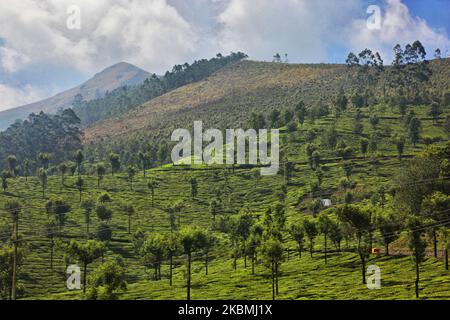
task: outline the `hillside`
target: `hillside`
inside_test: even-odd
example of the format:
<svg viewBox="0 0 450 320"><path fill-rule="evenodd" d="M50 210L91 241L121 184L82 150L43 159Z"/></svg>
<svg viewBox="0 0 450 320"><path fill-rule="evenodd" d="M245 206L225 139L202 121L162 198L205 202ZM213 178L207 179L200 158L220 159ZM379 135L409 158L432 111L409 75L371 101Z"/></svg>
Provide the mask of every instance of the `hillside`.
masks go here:
<svg viewBox="0 0 450 320"><path fill-rule="evenodd" d="M168 126L175 127L174 123L180 120L186 124L191 119L203 119L213 125L226 119L231 124L238 125L246 122L246 117L241 117L243 113L249 114L253 111L262 111L279 107L281 103L292 103L296 99L301 98L311 101L321 95L324 98L332 96L339 84L345 85L346 79L346 66L326 65L293 65L247 61L243 61L236 64L228 66L206 79L180 88L150 101L139 108L119 117L105 121L87 128L85 132L85 141L90 142L109 138L120 137L151 128L154 133Z"/></svg>
<svg viewBox="0 0 450 320"><path fill-rule="evenodd" d="M361 90L361 80L356 70L343 65L304 65L272 63L249 61L243 61L224 68L207 79L182 87L150 101L142 106L123 115L95 124L85 130L85 143L93 143L100 141L126 141L131 138L139 139L143 137L158 140L166 140L170 138L170 133L177 128L190 128L195 120L203 120L206 126L221 128L236 128L247 125L250 114L257 111L268 115L273 109L281 111L291 109L301 100L311 107L317 104L332 105L337 94L341 88L349 95ZM444 91L450 86L450 59L430 62L433 73L429 86L431 90Z"/></svg>
<svg viewBox="0 0 450 320"><path fill-rule="evenodd" d="M77 95L81 95L85 101L89 101L103 96L106 92L111 91L124 86L132 86L141 83L151 75L147 72L137 67L127 63L121 62L105 69L95 75L90 79L84 83L76 87L63 92L47 99L27 105L0 112L0 130L6 129L10 125L17 119L24 120L30 113L38 113L43 110L46 113L56 113L58 110L70 107Z"/></svg>
<svg viewBox="0 0 450 320"><path fill-rule="evenodd" d="M432 77L392 103L382 91L395 92L399 81L391 87L383 86L388 78L379 77L375 85L368 80L372 70L350 68L339 65L293 65L247 61L231 64L206 79L181 87L154 99L130 112L87 129L83 151L69 154L64 166L54 158L35 162L42 167L37 176L26 176L21 167L2 179L4 191L0 195L0 257L10 257L12 252L11 201L19 201L22 208L17 221L20 238L19 299L186 299L188 269L192 271L192 299L415 299L415 267L411 247L423 246L418 293L421 299L450 299L450 278L444 256L449 252L450 170L450 104L445 94L449 87L449 60L431 61ZM281 170L275 176L261 176L259 168L247 165L213 165L173 166L168 159L171 152L156 143L169 139L172 128L192 126L193 120L203 120L207 126L222 128L248 127L251 112L258 113L269 127L281 129ZM70 250L70 243L103 245L102 255L97 254L87 268L88 291L101 286L94 280L107 266L114 269L128 287L97 297L66 289L67 266L82 263L77 251ZM361 278L361 270L373 265L381 268L381 290L369 290ZM10 281L4 280L0 297L8 298ZM393 71L410 77L415 65ZM11 267L0 259L5 272L0 274L6 280ZM6 161L10 167L23 162L20 156L17 164L12 157ZM338 103L341 92L349 96L345 104ZM272 287L275 269L279 289ZM273 122L273 110L283 111ZM330 200L332 207L325 207L322 200ZM418 83L410 82L406 88L413 88Z"/></svg>
<svg viewBox="0 0 450 320"><path fill-rule="evenodd" d="M91 199L95 201L106 191L112 199L107 205L112 211L112 219L107 223L113 235L107 243L106 262L121 258L126 270L127 291L119 294L120 299L185 299L186 255L180 254L174 259L173 286L169 285L169 265L167 259L162 262L162 280L152 279L152 269L145 264L134 248L134 233L138 230L152 234L169 234L172 229L169 208L179 200L185 205L176 217L176 230L192 225L203 228L220 239L209 254L209 274L205 275L204 257L201 251L196 252L193 261L193 299L271 299L270 271L263 262L261 257L257 259L254 276L251 272L249 257L246 266L241 252L237 256L237 266L233 267L233 239L225 230L228 223L239 217L243 208L249 208L254 221L261 220L267 210L282 200L286 209L286 226L314 217L311 205L316 199L331 198L335 206L346 202L370 204L379 212L392 210L393 196L387 192L385 203L372 198L382 189L387 190L393 187L398 176L408 165L408 159L424 148L422 142L415 147L407 142L403 161L398 160L394 144L388 139L380 140L375 151L366 156L358 151L360 136L351 132L353 114L349 111L336 122L338 142L344 142L355 150L352 160L353 170L349 178L354 184L350 189L344 188L339 183L345 176L343 160L335 155L335 151L321 145L321 135L312 139L320 148L323 175L319 189L311 191L311 183L317 179L316 174L308 165L305 147L308 131L323 132L335 119L328 116L313 123L308 121L294 133L283 133L284 141L288 141L288 160L296 164L284 197L279 198L285 184L283 175L257 178L259 169L211 167L176 168L170 165L149 170L145 176L140 172L135 176L132 190L126 173L105 176L98 188L94 164L84 162L84 174L83 200ZM64 183L56 173L48 179L45 199L42 198L40 183L36 177L10 179L8 191L0 197L0 208L10 199L20 199L24 207L20 222L20 231L28 253L20 270L19 282L23 291L21 299L83 299L80 291L69 292L65 286L67 264L75 262L66 256L63 244L75 239L81 241L86 237L84 211L79 200L79 193L75 186L77 176L66 176ZM305 252L299 258L296 244L286 228L283 232L284 259L281 266L279 299L412 299L414 295L414 266L404 242L407 235L406 227L400 227L401 238L391 245L392 256L371 256L367 262L382 267L383 290L369 290L360 282L360 262L355 251L356 242L352 236L346 245L343 240L341 252L329 243L328 264L323 263L323 235L318 235L313 245L314 255ZM439 259L434 258L431 245L421 271L421 296L427 299L449 299L450 279L442 261L442 243L439 241ZM50 268L51 239L47 236L46 225L48 217L45 207L46 201L59 197L71 205L71 210L64 224L64 233L57 237L54 255L54 268ZM397 113L382 105L371 109L379 115L378 131L393 134L403 134L404 130ZM426 107L419 107L416 112L423 121L423 137L446 137L440 122L435 125L431 119L426 120ZM136 211L131 220L131 234L127 233L128 219L123 210L123 203L131 203ZM90 237L98 237L98 233L105 227L93 212ZM210 204L215 198L221 203L215 223L210 212ZM192 200L189 180L192 176L198 180L198 195ZM147 183L152 180L158 181L153 204ZM97 259L88 269L90 274L101 264L102 259ZM0 209L1 222L7 224L10 216ZM366 117L363 121L365 134L371 130L369 122ZM376 230L374 237L377 246L382 246L380 234ZM352 200L345 200L347 192L352 194ZM370 108L363 108L362 112L367 115Z"/></svg>

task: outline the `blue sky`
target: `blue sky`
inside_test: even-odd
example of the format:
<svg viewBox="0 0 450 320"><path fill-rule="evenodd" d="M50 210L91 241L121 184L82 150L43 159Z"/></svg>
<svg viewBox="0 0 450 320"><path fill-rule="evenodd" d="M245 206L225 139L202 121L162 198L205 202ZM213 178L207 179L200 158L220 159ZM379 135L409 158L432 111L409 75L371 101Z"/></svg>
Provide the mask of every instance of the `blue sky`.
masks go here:
<svg viewBox="0 0 450 320"><path fill-rule="evenodd" d="M213 56L219 52L244 51L253 59L267 61L277 52L288 53L290 62L302 63L343 62L348 51L360 51L367 47L380 52L387 62L391 60L392 48L396 43L405 44L418 39L423 42L431 56L436 47L440 47L445 55L450 46L450 20L447 16L450 11L450 0L444 0L226 0L23 0L11 2L0 1L0 110L6 109L39 100L79 84L108 66L121 61L132 63L150 72L162 73L175 64ZM378 5L381 10L380 29L370 30L367 26L368 15L366 11L369 5ZM80 29L68 29L67 19L78 18L74 13L72 5L80 10Z"/></svg>

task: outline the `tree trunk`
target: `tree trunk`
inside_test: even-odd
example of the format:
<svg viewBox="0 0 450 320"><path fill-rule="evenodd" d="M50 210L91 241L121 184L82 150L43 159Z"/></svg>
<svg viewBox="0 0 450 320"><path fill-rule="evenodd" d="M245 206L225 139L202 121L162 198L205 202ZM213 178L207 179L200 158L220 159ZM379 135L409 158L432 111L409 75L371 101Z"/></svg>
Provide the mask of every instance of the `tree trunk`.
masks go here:
<svg viewBox="0 0 450 320"><path fill-rule="evenodd" d="M279 280L278 273L278 263L275 263L275 276L276 282L275 280L276 284L276 294L278 297L279 293L279 285L278 278Z"/></svg>
<svg viewBox="0 0 450 320"><path fill-rule="evenodd" d="M437 258L438 258L438 248L437 246L438 244L436 230L433 230L433 239L434 257Z"/></svg>
<svg viewBox="0 0 450 320"><path fill-rule="evenodd" d="M362 267L362 280L363 284L366 284L366 276L365 259L364 257L361 253L360 255Z"/></svg>
<svg viewBox="0 0 450 320"><path fill-rule="evenodd" d="M416 272L415 289L416 297L418 300L419 296L419 282L420 274L419 263L416 262Z"/></svg>
<svg viewBox="0 0 450 320"><path fill-rule="evenodd" d="M256 274L255 273L255 255L256 254L252 253L252 275Z"/></svg>
<svg viewBox="0 0 450 320"><path fill-rule="evenodd" d="M188 253L188 266L187 283L187 300L190 301L190 297L191 281L191 253Z"/></svg>
<svg viewBox="0 0 450 320"><path fill-rule="evenodd" d="M324 247L324 251L325 263L326 265L328 261L327 252L327 235L325 235L324 238L325 242Z"/></svg>
<svg viewBox="0 0 450 320"><path fill-rule="evenodd" d="M86 293L86 289L87 275L87 263L84 263L83 279L83 293Z"/></svg>
<svg viewBox="0 0 450 320"><path fill-rule="evenodd" d="M205 274L208 275L208 255L206 252L205 261Z"/></svg>
<svg viewBox="0 0 450 320"><path fill-rule="evenodd" d="M385 255L388 256L389 256L389 243L386 243L385 246Z"/></svg>
<svg viewBox="0 0 450 320"><path fill-rule="evenodd" d="M246 270L247 266L247 256L245 248L244 249L244 253L243 251L244 255L244 267Z"/></svg>
<svg viewBox="0 0 450 320"><path fill-rule="evenodd" d="M170 258L170 267L169 274L170 282L170 286L174 285L173 284L173 256L171 253Z"/></svg>
<svg viewBox="0 0 450 320"><path fill-rule="evenodd" d="M50 261L50 265L52 271L53 269L53 263L54 247L54 241L52 236L51 241L51 246Z"/></svg>
<svg viewBox="0 0 450 320"><path fill-rule="evenodd" d="M18 232L18 227L17 222L15 222L14 227L14 234L15 232L14 238L15 238L13 243L14 249L13 264L12 281L11 296L11 300L16 300L16 294L17 274L17 250Z"/></svg>
<svg viewBox="0 0 450 320"><path fill-rule="evenodd" d="M272 260L272 300L275 300L275 276L274 263Z"/></svg>
<svg viewBox="0 0 450 320"><path fill-rule="evenodd" d="M131 216L129 216L128 219L128 233L131 234Z"/></svg>
<svg viewBox="0 0 450 320"><path fill-rule="evenodd" d="M449 268L449 264L448 253L448 248L446 248L444 252L445 266L445 268L448 272Z"/></svg>
<svg viewBox="0 0 450 320"><path fill-rule="evenodd" d="M299 246L299 258L303 257L302 256L302 249L300 245Z"/></svg>
<svg viewBox="0 0 450 320"><path fill-rule="evenodd" d="M311 239L310 244L310 255L312 259L313 256L313 243Z"/></svg>

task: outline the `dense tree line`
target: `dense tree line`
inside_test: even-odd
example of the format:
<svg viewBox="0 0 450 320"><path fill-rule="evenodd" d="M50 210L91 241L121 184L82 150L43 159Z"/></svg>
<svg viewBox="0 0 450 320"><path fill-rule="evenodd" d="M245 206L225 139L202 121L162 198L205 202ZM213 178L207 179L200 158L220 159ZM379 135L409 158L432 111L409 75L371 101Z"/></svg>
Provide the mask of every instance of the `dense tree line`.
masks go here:
<svg viewBox="0 0 450 320"><path fill-rule="evenodd" d="M16 170L25 176L31 173L35 173L35 169L42 164L47 170L50 154L52 162L59 163L72 157L73 152L81 148L82 144L81 140L82 134L80 127L80 120L72 110L68 109L63 111L60 115L49 115L42 112L38 114L31 114L26 121L18 121L5 131L0 133L0 168L5 169L9 169L13 175ZM8 155L14 155L16 160L15 164L8 161Z"/></svg>

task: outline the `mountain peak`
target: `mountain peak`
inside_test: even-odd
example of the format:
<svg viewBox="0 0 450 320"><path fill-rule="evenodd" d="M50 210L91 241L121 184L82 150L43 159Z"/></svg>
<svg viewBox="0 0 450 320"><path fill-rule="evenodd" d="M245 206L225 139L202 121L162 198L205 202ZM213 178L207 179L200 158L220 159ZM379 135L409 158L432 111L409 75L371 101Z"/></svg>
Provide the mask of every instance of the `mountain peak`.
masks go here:
<svg viewBox="0 0 450 320"><path fill-rule="evenodd" d="M149 73L127 62L120 62L111 66L96 74L90 79L79 86L61 93L53 97L27 105L0 112L0 130L6 128L16 120L27 118L29 114L43 111L47 113L54 113L63 108L67 108L71 106L75 97L79 94L83 95L83 99L87 101L102 97L109 91L110 92L124 86L132 86L143 82L152 75Z"/></svg>

